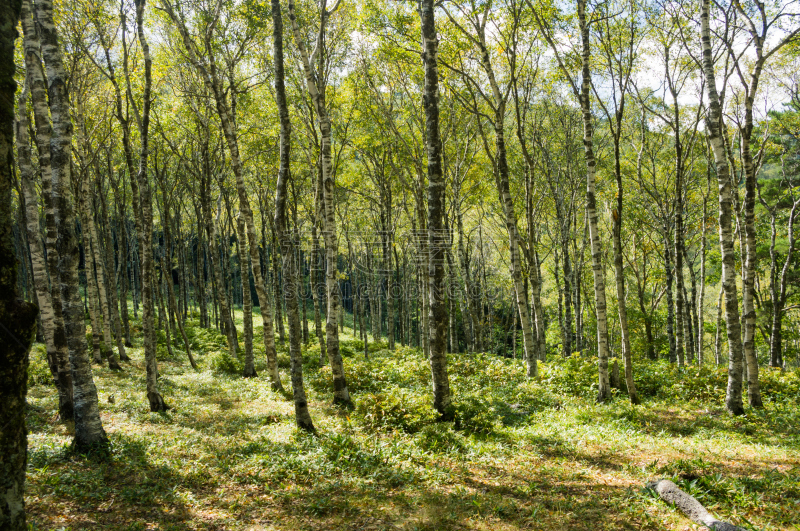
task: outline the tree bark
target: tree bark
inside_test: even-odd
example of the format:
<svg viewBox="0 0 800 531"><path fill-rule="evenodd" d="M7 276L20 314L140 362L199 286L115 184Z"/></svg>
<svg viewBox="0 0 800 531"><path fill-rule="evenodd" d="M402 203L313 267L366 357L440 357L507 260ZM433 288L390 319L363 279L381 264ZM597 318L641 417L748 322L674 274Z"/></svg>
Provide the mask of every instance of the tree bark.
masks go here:
<svg viewBox="0 0 800 531"><path fill-rule="evenodd" d="M439 129L439 99L437 53L438 41L435 24L433 0L422 0L420 6L423 48L423 62L425 74L423 103L426 119L426 145L428 168L428 243L429 255L428 264L429 290L430 361L433 383L434 407L439 413L442 420L452 419L450 386L447 368L446 343L447 319L445 301L446 289L444 265L444 254L446 250L446 235L444 229L444 208L445 182L442 173L442 159Z"/></svg>
<svg viewBox="0 0 800 531"><path fill-rule="evenodd" d="M18 100L17 126L16 137L21 186L26 211L28 240L37 299L47 352L48 360L59 396L59 415L62 421L71 420L73 415L72 394L72 384L62 318L56 316L51 295L46 261L40 233L38 204L34 181L36 175L31 162L31 150L28 132L29 122L26 108L28 87L25 87ZM32 23L29 2L22 2L22 11L23 25ZM45 180L50 180L49 161L49 146L46 146L47 174L40 157L40 166ZM42 182L43 193L50 194L50 184ZM29 87L32 76L28 76L26 83ZM44 87L43 81L37 89L43 91ZM51 205L52 199L48 198L46 203ZM38 62L38 55L31 58ZM26 54L29 42L25 42ZM60 306L60 297L56 301ZM58 346L55 341L59 337Z"/></svg>
<svg viewBox="0 0 800 531"><path fill-rule="evenodd" d="M249 258L245 252L246 243L245 228L245 221L241 211L237 217L237 252L239 261L242 291L243 323L244 330L245 356L245 361L243 375L245 377L257 377L254 364L253 345L253 329L252 306L249 275Z"/></svg>
<svg viewBox="0 0 800 531"><path fill-rule="evenodd" d="M713 152L717 171L719 206L719 236L722 259L722 286L725 296L725 312L729 353L728 379L725 402L727 411L736 416L744 413L742 401L742 344L738 305L738 292L736 284L735 258L732 231L732 192L729 168L722 136L722 109L717 91L710 37L709 11L710 0L703 0L701 4L701 40L703 56L702 63L706 90L709 100L709 109L706 121L706 127Z"/></svg>
<svg viewBox="0 0 800 531"><path fill-rule="evenodd" d="M24 35L24 53L26 69L26 81L30 89L33 106L39 167L42 179L41 188L45 212L47 267L50 279L50 286L49 290L53 315L53 339L58 369L59 413L62 421L72 420L74 410L72 377L67 339L64 324L63 309L60 288L59 256L57 248L58 230L56 212L57 206L52 191L51 143L52 133L47 97L47 87L42 66L40 41L30 0L22 1L21 22Z"/></svg>
<svg viewBox="0 0 800 531"><path fill-rule="evenodd" d="M163 219L165 251L162 262L162 269L165 273L166 277L169 311L172 312L176 309L176 303L174 291L172 272L172 236L170 227L171 223L171 219L169 211L170 206L165 193L166 189L162 189L162 196L164 199L164 215ZM198 367L191 352L189 341L184 329L184 319L179 315L177 318L177 327L181 335L186 353L189 361L193 369L198 370Z"/></svg>
<svg viewBox="0 0 800 531"><path fill-rule="evenodd" d="M707 238L706 234L707 228L707 198L704 194L703 203L701 229L700 270L700 290L699 299L697 305L698 324L697 337L697 353L698 365L703 366L705 359L705 352L704 348L705 344L704 304L705 300L706 274L706 258Z"/></svg>
<svg viewBox="0 0 800 531"><path fill-rule="evenodd" d="M280 120L280 164L278 180L276 184L275 209L274 221L281 247L287 311L289 324L291 373L296 422L298 427L309 432L316 431L308 410L302 375L301 331L298 309L299 286L297 280L297 266L294 241L287 229L286 203L288 182L291 178L290 171L291 124L286 99L283 48L283 23L279 0L271 0L273 27L273 56L275 72L275 91Z"/></svg>
<svg viewBox="0 0 800 531"><path fill-rule="evenodd" d="M110 221L108 216L105 196L100 178L100 173L98 168L97 174L97 178L98 199L100 203L102 222L102 227L101 237L104 242L103 248L105 252L101 258L103 262L107 281L107 291L109 310L109 317L111 321L119 355L119 359L123 361L130 361L125 348L123 332L118 309L118 300L116 276L116 270L114 266L113 240L111 234Z"/></svg>
<svg viewBox="0 0 800 531"><path fill-rule="evenodd" d="M143 312L142 317L146 371L146 390L151 412L162 412L168 409L159 391L157 379L158 373L156 356L155 307L155 277L152 239L153 229L153 220L151 188L148 176L149 136L152 77L152 64L148 44L145 37L143 19L146 0L134 0L136 11L136 24L138 39L142 50L144 62L144 78L143 101L140 122L140 146L139 163L136 178L139 196L139 206L141 210L141 229L138 233L141 265L141 277ZM130 98L131 84L128 76L128 90Z"/></svg>
<svg viewBox="0 0 800 531"><path fill-rule="evenodd" d="M94 198L89 175L89 168L86 168L83 176L81 204L83 208L84 247L86 255L87 268L93 272L87 272L87 282L94 280L96 303L100 310L98 317L102 317L103 350L102 355L107 361L110 370L121 370L117 356L113 350L113 336L111 328L111 313L109 305L109 298L106 287L107 274L105 268L93 211L89 202ZM78 115L82 121L82 114L79 110ZM83 136L79 131L78 137ZM121 350L124 352L124 345Z"/></svg>
<svg viewBox="0 0 800 531"><path fill-rule="evenodd" d="M577 0L578 15L582 45L581 51L582 81L580 89L580 101L584 130L584 151L587 169L586 211L589 229L595 297L595 309L597 325L598 371L598 402L604 402L611 398L611 391L608 370L608 341L607 312L604 270L602 262L602 247L597 220L596 197L596 164L593 146L593 120L591 112L590 90L592 82L590 68L590 40L588 23L586 19L586 0Z"/></svg>
<svg viewBox="0 0 800 531"><path fill-rule="evenodd" d="M327 300L326 323L326 346L333 379L333 402L338 405L353 406L347 386L339 344L338 315L339 317L338 254L334 190L335 186L333 173L331 151L332 136L331 123L325 101L325 86L318 77L319 73L315 71L315 66L310 62L296 18L294 2L290 0L288 4L289 16L305 75L307 89L317 113L321 142L322 187L324 220L323 229L326 257L326 282ZM320 26L316 51L322 53L325 25L331 13L327 10L326 1L322 0L320 7Z"/></svg>
<svg viewBox="0 0 800 531"><path fill-rule="evenodd" d="M41 32L42 55L47 76L49 103L53 126L50 150L53 199L58 214L57 221L58 244L57 249L59 277L54 278L53 282L59 282L65 329L72 373L75 429L74 446L78 452L87 452L93 449L104 450L108 445L108 440L100 419L97 394L86 349L85 329L83 307L79 291L78 270L79 248L74 227L75 212L72 191L71 158L72 126L69 114L66 76L54 21L52 0L41 0L36 2L36 14Z"/></svg>
<svg viewBox="0 0 800 531"><path fill-rule="evenodd" d="M0 528L12 531L26 531L27 527L24 503L24 488L27 459L27 431L25 422L27 385L28 354L36 333L38 309L34 304L22 301L17 290L17 265L12 233L14 222L11 198L13 177L13 151L14 95L17 87L14 77L15 72L14 51L21 6L20 0L6 3L0 11L0 326L0 424L2 431L0 438Z"/></svg>

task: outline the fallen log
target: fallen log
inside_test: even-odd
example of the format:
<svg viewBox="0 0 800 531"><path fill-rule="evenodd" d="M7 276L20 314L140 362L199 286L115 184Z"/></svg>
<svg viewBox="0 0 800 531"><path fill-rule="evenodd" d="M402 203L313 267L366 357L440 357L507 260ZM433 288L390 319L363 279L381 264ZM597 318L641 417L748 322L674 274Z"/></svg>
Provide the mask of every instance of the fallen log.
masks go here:
<svg viewBox="0 0 800 531"><path fill-rule="evenodd" d="M683 491L674 483L668 480L660 480L660 481L648 483L647 487L653 489L660 497L664 501L675 506L694 522L705 526L716 531L745 531L744 528L725 522L719 520L712 516L708 511L697 499Z"/></svg>

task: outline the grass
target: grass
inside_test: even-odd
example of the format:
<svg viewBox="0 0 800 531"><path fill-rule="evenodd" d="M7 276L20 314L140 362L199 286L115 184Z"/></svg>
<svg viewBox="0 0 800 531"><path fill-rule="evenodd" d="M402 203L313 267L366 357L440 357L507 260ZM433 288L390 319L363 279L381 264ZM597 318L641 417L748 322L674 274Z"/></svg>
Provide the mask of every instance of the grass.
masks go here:
<svg viewBox="0 0 800 531"><path fill-rule="evenodd" d="M114 446L109 459L71 454L69 428L53 418L58 398L46 378L33 376L29 393L29 445L27 507L32 529L208 530L337 529L389 530L624 529L679 530L699 528L643 487L649 479L669 477L702 501L716 516L754 530L800 530L800 413L797 371L782 374L765 371L763 381L766 409L733 419L721 410L725 371L692 369L681 374L664 364L636 364L645 402L633 408L621 396L603 406L592 402L593 363L578 357L544 363L539 381L526 380L521 362L483 355L450 355L450 378L456 402L456 422L438 424L430 407L428 363L417 349L385 350L385 344L373 343L369 362L362 359L360 342L345 334L342 341L346 372L357 408L348 412L330 406L329 368L317 368L318 347L312 344L304 354L306 384L318 436L310 436L294 428L292 401L270 390L260 355L259 378L243 379L216 363L226 348L221 335L188 326L200 371L193 371L177 347L171 360L160 348L160 388L171 410L165 414L149 413L145 396L143 355L139 343L129 351L133 361L119 374L95 366L102 420ZM279 359L284 386L289 386L287 352L281 347Z"/></svg>

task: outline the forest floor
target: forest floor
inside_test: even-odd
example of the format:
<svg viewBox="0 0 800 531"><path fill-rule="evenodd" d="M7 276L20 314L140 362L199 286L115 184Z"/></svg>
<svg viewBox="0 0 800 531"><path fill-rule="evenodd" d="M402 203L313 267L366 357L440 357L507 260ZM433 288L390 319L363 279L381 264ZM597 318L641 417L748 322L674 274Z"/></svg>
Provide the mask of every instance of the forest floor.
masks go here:
<svg viewBox="0 0 800 531"><path fill-rule="evenodd" d="M365 361L361 343L346 334L342 343L347 375L356 406L351 412L330 406L329 367L318 368L319 346L307 348L304 368L311 413L319 433L315 437L298 431L293 422L293 404L287 395L272 391L262 363L258 378L244 379L232 373L241 363L224 355L224 337L191 325L188 329L200 370L194 372L178 348L171 358L160 345L160 388L171 409L162 415L147 411L142 348L128 349L133 360L120 373L94 367L102 420L114 447L109 456L79 456L69 451L70 429L55 418L57 398L47 379L40 345L32 353L32 385L29 391L29 443L27 508L32 529L208 530L339 529L467 530L546 529L594 530L631 529L673 530L700 529L643 486L649 479L669 477L702 501L717 517L754 530L800 530L800 372L762 372L766 408L733 419L722 410L726 370L693 368L681 373L665 364L640 361L636 367L644 404L632 407L623 392L609 404L598 405L592 400L595 365L577 356L542 364L539 380L526 380L522 362L489 355L450 355L450 377L456 404L456 423L436 423L429 402L429 366L418 350L402 347L391 353L379 342ZM284 386L289 386L287 352L279 352Z"/></svg>

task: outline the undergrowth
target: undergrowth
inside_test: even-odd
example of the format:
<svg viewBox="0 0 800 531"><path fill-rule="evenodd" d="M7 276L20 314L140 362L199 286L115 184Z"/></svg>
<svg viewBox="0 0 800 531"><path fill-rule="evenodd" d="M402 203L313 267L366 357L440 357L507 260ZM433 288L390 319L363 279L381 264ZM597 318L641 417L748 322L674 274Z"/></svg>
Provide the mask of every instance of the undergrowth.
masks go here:
<svg viewBox="0 0 800 531"><path fill-rule="evenodd" d="M360 341L344 334L341 344L346 376L356 408L346 411L332 406L330 366L320 365L318 345L313 341L303 349L303 367L310 408L319 435L311 436L294 428L293 404L287 396L271 390L261 349L256 348L258 379L241 379L242 358L228 353L225 337L190 320L185 329L200 370L193 372L177 339L172 358L159 361L161 392L172 409L164 414L149 413L145 396L143 355L138 340L129 352L133 360L120 374L94 366L102 418L113 444L111 459L97 460L69 452L70 429L53 418L57 403L42 346L36 345L31 356L29 411L30 443L27 505L33 529L632 529L686 529L688 520L643 489L647 481L662 477L674 480L720 517L754 530L794 529L800 518L800 414L800 373L762 370L761 379L766 408L733 419L723 412L726 369L714 367L676 369L667 363L636 360L635 377L643 405L629 405L624 384L609 404L596 405L596 364L587 357L555 358L541 364L539 379L527 379L521 361L484 354L450 354L448 366L453 397L453 422L440 422L431 404L430 366L419 349L399 346L390 352L384 342L370 342L367 359ZM283 386L290 387L288 345L277 344Z"/></svg>

